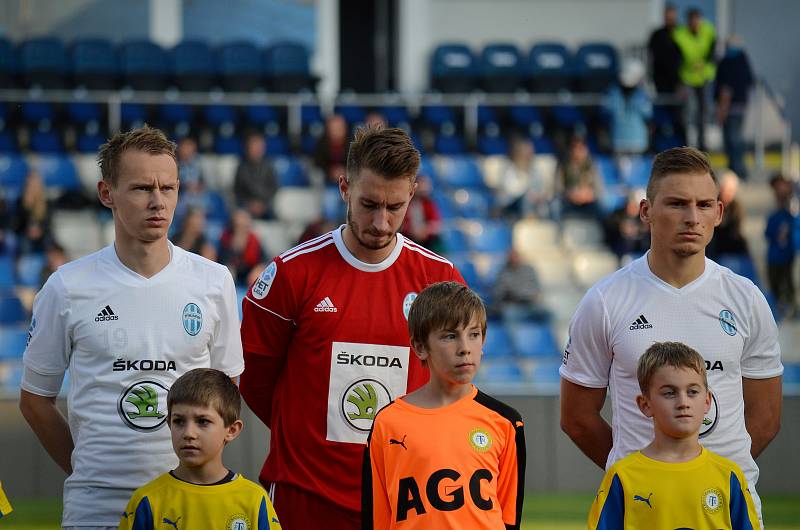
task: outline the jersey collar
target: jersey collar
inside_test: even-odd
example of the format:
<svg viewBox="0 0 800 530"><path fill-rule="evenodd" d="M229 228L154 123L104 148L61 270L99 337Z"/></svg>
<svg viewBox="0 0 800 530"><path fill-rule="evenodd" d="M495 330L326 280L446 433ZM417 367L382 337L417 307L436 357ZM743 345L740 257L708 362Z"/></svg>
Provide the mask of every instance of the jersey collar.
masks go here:
<svg viewBox="0 0 800 530"><path fill-rule="evenodd" d="M705 258L704 269L702 274L690 283L680 288L677 288L669 284L653 273L649 266L648 257L650 250L648 250L645 255L635 261L632 266L635 270L655 283L660 287L674 293L684 293L692 291L704 283L707 278L713 274L716 268L716 264L706 256Z"/></svg>
<svg viewBox="0 0 800 530"><path fill-rule="evenodd" d="M344 223L337 229L332 232L335 245L342 258L350 265L359 270L366 272L379 272L388 269L399 257L404 245L404 238L402 234L397 232L395 246L391 253L382 261L377 263L366 263L356 258L347 248L343 240L342 233L345 227Z"/></svg>

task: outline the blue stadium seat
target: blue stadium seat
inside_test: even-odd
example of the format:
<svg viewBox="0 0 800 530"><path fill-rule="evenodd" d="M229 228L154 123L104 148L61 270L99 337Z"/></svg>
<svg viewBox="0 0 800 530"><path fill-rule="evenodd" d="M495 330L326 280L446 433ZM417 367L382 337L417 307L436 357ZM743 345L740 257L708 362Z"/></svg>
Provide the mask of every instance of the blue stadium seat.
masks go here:
<svg viewBox="0 0 800 530"><path fill-rule="evenodd" d="M278 177L279 186L283 187L288 186L301 187L305 187L309 186L309 181L305 171L300 161L295 158L287 156L280 156L274 158L273 162L277 179Z"/></svg>
<svg viewBox="0 0 800 530"><path fill-rule="evenodd" d="M557 92L569 89L574 71L573 59L568 49L563 44L554 42L542 42L533 46L529 54L526 73L528 74L528 87L535 92Z"/></svg>
<svg viewBox="0 0 800 530"><path fill-rule="evenodd" d="M434 50L431 59L430 67L431 85L433 89L446 93L459 93L470 92L476 88L477 74L477 62L472 52L467 45L459 43L438 45Z"/></svg>
<svg viewBox="0 0 800 530"><path fill-rule="evenodd" d="M558 126L570 128L573 128L582 124L585 124L585 119L583 113L577 107L570 105L559 105L552 107L551 111L553 118Z"/></svg>
<svg viewBox="0 0 800 530"><path fill-rule="evenodd" d="M523 79L522 59L519 50L514 44L506 43L497 43L486 46L482 51L479 61L480 80L482 88L488 92L497 93L514 92L521 88Z"/></svg>
<svg viewBox="0 0 800 530"><path fill-rule="evenodd" d="M304 130L306 130L311 126L318 124L323 124L324 120L319 105L310 105L309 104L301 106L301 124Z"/></svg>
<svg viewBox="0 0 800 530"><path fill-rule="evenodd" d="M15 359L21 359L27 344L27 332L24 327L11 325L0 326L0 360Z"/></svg>
<svg viewBox="0 0 800 530"><path fill-rule="evenodd" d="M432 127L439 128L446 124L454 124L456 120L455 114L452 108L444 105L426 105L421 108L420 116L423 122L427 125Z"/></svg>
<svg viewBox="0 0 800 530"><path fill-rule="evenodd" d="M491 221L487 220L481 224L480 230L472 235L472 247L475 251L487 253L497 253L506 254L511 247L512 241L512 232L510 227L507 223L500 221Z"/></svg>
<svg viewBox="0 0 800 530"><path fill-rule="evenodd" d="M169 103L158 106L158 120L162 127L167 130L171 130L177 127L182 126L186 127L194 120L194 111L191 106L183 103Z"/></svg>
<svg viewBox="0 0 800 530"><path fill-rule="evenodd" d="M24 308L20 300L15 295L11 294L11 295L0 296L0 324L23 324L28 318Z"/></svg>
<svg viewBox="0 0 800 530"><path fill-rule="evenodd" d="M431 197L438 209L443 220L450 220L455 218L458 216L457 211L448 195L441 191L434 189L432 192Z"/></svg>
<svg viewBox="0 0 800 530"><path fill-rule="evenodd" d="M390 127L408 127L411 121L411 120L407 107L400 105L393 105L391 106L384 106L379 109L380 114L382 115Z"/></svg>
<svg viewBox="0 0 800 530"><path fill-rule="evenodd" d="M364 122L367 112L365 108L356 104L340 104L335 107L335 113L340 114L351 127L356 124Z"/></svg>
<svg viewBox="0 0 800 530"><path fill-rule="evenodd" d="M578 48L575 55L576 88L583 92L606 92L617 79L618 71L618 61L616 49L610 43L586 43Z"/></svg>
<svg viewBox="0 0 800 530"><path fill-rule="evenodd" d="M9 154L18 152L18 147L16 137L17 136L10 131L4 129L0 131L0 153L4 153Z"/></svg>
<svg viewBox="0 0 800 530"><path fill-rule="evenodd" d="M487 330L485 342L483 348L484 358L490 360L506 358L513 356L513 346L510 335L503 325L501 321L495 320L487 322Z"/></svg>
<svg viewBox="0 0 800 530"><path fill-rule="evenodd" d="M21 116L24 122L29 124L36 125L46 122L51 125L55 118L55 110L52 103L44 101L26 101L21 104Z"/></svg>
<svg viewBox="0 0 800 530"><path fill-rule="evenodd" d="M229 219L229 216L226 203L224 197L215 191L207 191L207 206L205 209L207 213L207 219L214 222L227 223Z"/></svg>
<svg viewBox="0 0 800 530"><path fill-rule="evenodd" d="M21 191L24 185L29 169L28 165L24 157L17 154L8 154L4 155L0 155L0 184L7 194L11 194L15 199Z"/></svg>
<svg viewBox="0 0 800 530"><path fill-rule="evenodd" d="M492 203L492 197L489 190L476 187L468 188L453 190L451 203L455 210L456 215L468 219L484 220L488 217Z"/></svg>
<svg viewBox="0 0 800 530"><path fill-rule="evenodd" d="M226 124L235 124L237 121L237 111L233 106L220 104L204 105L203 111L203 115L206 122L211 125L217 127Z"/></svg>
<svg viewBox="0 0 800 530"><path fill-rule="evenodd" d="M116 87L118 75L117 59L115 55L113 45L107 39L78 39L73 42L70 48L71 65L74 84L88 89L109 90Z"/></svg>
<svg viewBox="0 0 800 530"><path fill-rule="evenodd" d="M309 51L302 44L295 42L276 42L267 47L264 53L264 71L268 90L274 92L293 93L305 90L314 91L316 82L311 73Z"/></svg>
<svg viewBox="0 0 800 530"><path fill-rule="evenodd" d="M19 57L21 74L26 86L30 87L37 86L48 89L60 89L68 87L67 68L69 64L66 48L59 39L50 37L42 37L27 40L22 42L19 47Z"/></svg>
<svg viewBox="0 0 800 530"><path fill-rule="evenodd" d="M468 155L456 156L442 157L440 161L438 174L442 183L451 188L482 188L485 186L482 174L478 165L473 157Z"/></svg>
<svg viewBox="0 0 800 530"><path fill-rule="evenodd" d="M287 156L291 153L290 142L287 136L279 133L275 133L273 134L267 134L265 137L267 144L267 154L270 156Z"/></svg>
<svg viewBox="0 0 800 530"><path fill-rule="evenodd" d="M222 133L222 132L214 136L213 145L213 149L216 154L223 155L234 155L241 156L243 153L243 147L240 138L231 132L230 134Z"/></svg>
<svg viewBox="0 0 800 530"><path fill-rule="evenodd" d="M132 40L121 44L118 49L118 54L123 83L137 90L162 90L166 87L170 68L168 55L161 47L151 41L143 40Z"/></svg>
<svg viewBox="0 0 800 530"><path fill-rule="evenodd" d="M543 125L543 120L540 112L536 107L516 105L511 107L510 114L511 122L515 125L522 128L528 129L535 124Z"/></svg>
<svg viewBox="0 0 800 530"><path fill-rule="evenodd" d="M483 382L488 382L496 384L508 383L515 384L523 383L525 379L522 371L516 362L512 359L506 360L501 360L488 361L480 366L479 380Z"/></svg>
<svg viewBox="0 0 800 530"><path fill-rule="evenodd" d="M735 273L750 279L755 285L759 286L760 283L755 265L751 257L747 254L721 254L716 259L717 263L722 266L730 269Z"/></svg>
<svg viewBox="0 0 800 530"><path fill-rule="evenodd" d="M420 164L418 172L418 176L426 176L431 179L432 182L436 182L438 179L438 175L436 172L434 165L429 158L423 156L420 160Z"/></svg>
<svg viewBox="0 0 800 530"><path fill-rule="evenodd" d="M617 185L620 183L617 167L615 162L611 157L602 155L594 156L594 161L599 173L603 180L603 183L606 188Z"/></svg>
<svg viewBox="0 0 800 530"><path fill-rule="evenodd" d="M217 51L217 70L221 77L223 88L232 91L251 91L263 86L262 75L263 70L261 55L255 45L247 41L235 41L221 45Z"/></svg>
<svg viewBox="0 0 800 530"><path fill-rule="evenodd" d="M16 285L16 276L15 271L16 269L13 257L6 255L0 255L0 293L10 291L14 289Z"/></svg>
<svg viewBox="0 0 800 530"><path fill-rule="evenodd" d="M121 121L125 129L139 127L148 121L148 117L149 113L145 105L138 103L122 103L120 111L121 115Z"/></svg>
<svg viewBox="0 0 800 530"><path fill-rule="evenodd" d="M469 242L464 232L457 228L452 226L450 227L445 227L441 232L441 239L444 251L448 256L460 253L467 253L470 249Z"/></svg>
<svg viewBox="0 0 800 530"><path fill-rule="evenodd" d="M629 187L634 188L646 188L649 180L650 173L652 166L652 157L646 156L631 156L620 159L618 168L620 181Z"/></svg>
<svg viewBox="0 0 800 530"><path fill-rule="evenodd" d="M17 86L19 68L18 51L8 39L0 37L0 88L13 88Z"/></svg>
<svg viewBox="0 0 800 530"><path fill-rule="evenodd" d="M536 385L540 385L552 388L556 390L560 384L561 380L559 369L562 364L560 360L554 360L549 362L536 362L531 373L531 381Z"/></svg>
<svg viewBox="0 0 800 530"><path fill-rule="evenodd" d="M478 140L478 150L480 154L488 156L493 155L504 155L508 153L509 149L508 141L503 137L499 135L495 135L483 134Z"/></svg>
<svg viewBox="0 0 800 530"><path fill-rule="evenodd" d="M555 146L551 140L547 137L542 134L540 135L532 135L530 138L534 145L536 153L541 154L549 154L553 155L556 154Z"/></svg>
<svg viewBox="0 0 800 530"><path fill-rule="evenodd" d="M103 114L100 104L91 102L75 100L67 103L67 112L70 122L77 124L84 125L91 122L99 123L102 118Z"/></svg>
<svg viewBox="0 0 800 530"><path fill-rule="evenodd" d="M105 136L98 133L82 133L78 135L75 146L76 150L80 153L95 154L99 149L107 140Z"/></svg>
<svg viewBox="0 0 800 530"><path fill-rule="evenodd" d="M461 274L468 286L474 289L480 285L480 278L473 262L469 259L469 255L466 253L452 254L448 253L448 257L455 267Z"/></svg>
<svg viewBox="0 0 800 530"><path fill-rule="evenodd" d="M559 351L553 334L549 326L545 324L529 322L510 324L509 329L515 349L518 355L525 357L555 358Z"/></svg>
<svg viewBox="0 0 800 530"><path fill-rule="evenodd" d="M47 130L37 130L32 132L30 136L30 142L29 147L34 153L41 154L59 154L64 152L64 146L60 135L53 129Z"/></svg>
<svg viewBox="0 0 800 530"><path fill-rule="evenodd" d="M279 123L279 114L275 107L267 105L250 105L245 108L245 117L249 124L261 127L263 127L271 123Z"/></svg>
<svg viewBox="0 0 800 530"><path fill-rule="evenodd" d="M63 191L72 190L80 191L81 185L75 167L72 161L68 156L58 155L44 155L39 157L36 161L35 167L42 177L46 187L58 189Z"/></svg>
<svg viewBox="0 0 800 530"><path fill-rule="evenodd" d="M205 41L197 40L186 40L176 45L170 52L170 56L175 84L180 90L191 91L206 91L214 86L216 70L214 56L209 46Z"/></svg>
<svg viewBox="0 0 800 530"><path fill-rule="evenodd" d="M466 146L462 137L452 130L447 132L441 132L436 135L434 141L434 151L439 154L444 155L463 155L466 151Z"/></svg>

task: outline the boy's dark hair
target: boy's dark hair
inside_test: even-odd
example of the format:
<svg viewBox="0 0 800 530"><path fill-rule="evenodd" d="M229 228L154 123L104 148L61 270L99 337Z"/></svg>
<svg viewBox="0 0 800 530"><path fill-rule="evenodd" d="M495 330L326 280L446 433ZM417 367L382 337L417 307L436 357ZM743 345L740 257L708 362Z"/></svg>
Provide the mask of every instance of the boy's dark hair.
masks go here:
<svg viewBox="0 0 800 530"><path fill-rule="evenodd" d="M644 394L648 391L651 380L658 369L664 366L670 366L678 368L687 368L693 370L702 376L704 387L708 389L707 375L704 360L698 352L683 343L677 342L662 342L651 345L639 359L637 367L637 376L641 392Z"/></svg>
<svg viewBox="0 0 800 530"><path fill-rule="evenodd" d="M718 190L719 182L705 154L694 147L676 147L664 151L656 155L654 159L647 187L646 194L648 201L652 202L656 196L659 181L672 174L710 175Z"/></svg>
<svg viewBox="0 0 800 530"><path fill-rule="evenodd" d="M166 154L173 158L177 166L176 144L167 138L165 134L159 129L151 127L145 124L143 127L116 134L100 147L97 158L103 180L112 186L116 185L120 159L123 153L129 150L137 150L153 155Z"/></svg>
<svg viewBox="0 0 800 530"><path fill-rule="evenodd" d="M241 397L237 386L228 376L219 370L208 368L199 368L188 371L177 379L168 392L167 401L168 413L170 415L174 404L183 404L212 407L220 414L226 427L230 425L240 418L241 406Z"/></svg>
<svg viewBox="0 0 800 530"><path fill-rule="evenodd" d="M384 178L389 179L407 178L413 182L416 177L420 163L420 154L405 131L398 128L360 127L355 130L355 138L350 144L347 157L346 170L347 182L353 182L361 169L367 169Z"/></svg>
<svg viewBox="0 0 800 530"><path fill-rule="evenodd" d="M447 281L435 283L425 288L417 297L412 304L408 317L408 326L412 345L419 343L426 345L431 332L446 329L454 329L460 326L467 326L474 317L480 321L482 333L485 337L487 325L485 306L479 296L466 286L457 282Z"/></svg>

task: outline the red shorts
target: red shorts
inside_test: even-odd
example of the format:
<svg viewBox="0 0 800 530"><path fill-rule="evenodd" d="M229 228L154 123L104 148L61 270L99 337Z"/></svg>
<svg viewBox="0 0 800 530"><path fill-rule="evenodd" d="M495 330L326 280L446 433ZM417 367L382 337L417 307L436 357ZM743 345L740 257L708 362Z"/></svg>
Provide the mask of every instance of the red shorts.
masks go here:
<svg viewBox="0 0 800 530"><path fill-rule="evenodd" d="M319 528L325 528L325 530L361 530L361 514L344 508L321 497L286 483L269 483L264 485L269 494L283 530L311 530Z"/></svg>

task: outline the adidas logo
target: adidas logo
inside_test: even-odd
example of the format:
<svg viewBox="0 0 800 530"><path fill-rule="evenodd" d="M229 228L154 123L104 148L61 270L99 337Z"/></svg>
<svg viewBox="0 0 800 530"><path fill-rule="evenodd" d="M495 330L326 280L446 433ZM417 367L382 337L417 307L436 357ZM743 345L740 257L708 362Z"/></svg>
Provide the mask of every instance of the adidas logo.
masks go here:
<svg viewBox="0 0 800 530"><path fill-rule="evenodd" d="M326 297L318 303L314 309L315 312L329 312L334 313L338 311L332 302L329 297Z"/></svg>
<svg viewBox="0 0 800 530"><path fill-rule="evenodd" d="M119 318L113 311L109 305L107 305L99 312L95 318L95 322L111 321L115 321Z"/></svg>
<svg viewBox="0 0 800 530"><path fill-rule="evenodd" d="M640 315L636 320L629 328L631 330L646 329L650 329L654 326L648 322L644 315Z"/></svg>

